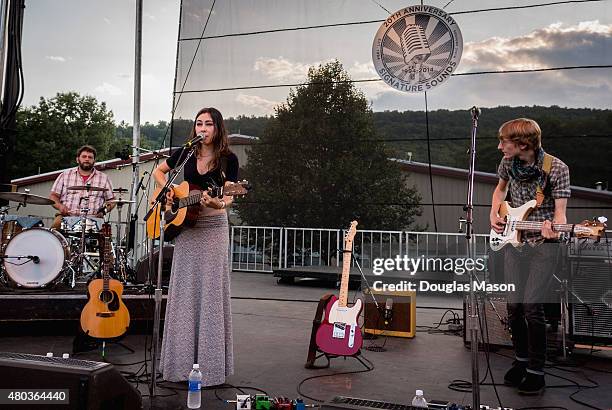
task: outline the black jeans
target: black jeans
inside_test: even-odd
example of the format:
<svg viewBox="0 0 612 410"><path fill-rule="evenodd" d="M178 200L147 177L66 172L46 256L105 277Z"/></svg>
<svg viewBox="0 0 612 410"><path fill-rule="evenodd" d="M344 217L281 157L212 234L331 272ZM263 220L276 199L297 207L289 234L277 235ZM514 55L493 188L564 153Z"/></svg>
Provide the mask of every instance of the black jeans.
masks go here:
<svg viewBox="0 0 612 410"><path fill-rule="evenodd" d="M512 334L512 340L516 356L518 360L528 361L528 369L538 373L543 371L546 355L546 330L544 304L552 300L553 276L557 272L559 264L559 243L544 243L536 246L524 245L518 249L507 245L505 250L504 271L506 283L516 285L516 292L509 292L507 296L508 319Z"/></svg>

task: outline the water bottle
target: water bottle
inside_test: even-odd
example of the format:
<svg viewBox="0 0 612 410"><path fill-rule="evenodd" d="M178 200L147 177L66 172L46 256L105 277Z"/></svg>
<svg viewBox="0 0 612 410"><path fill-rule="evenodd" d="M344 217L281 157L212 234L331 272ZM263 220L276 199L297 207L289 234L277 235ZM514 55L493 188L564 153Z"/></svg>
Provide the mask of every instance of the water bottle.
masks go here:
<svg viewBox="0 0 612 410"><path fill-rule="evenodd" d="M188 382L187 407L190 409L197 409L201 407L201 387L202 375L199 369L199 364L194 364L192 370L189 375Z"/></svg>
<svg viewBox="0 0 612 410"><path fill-rule="evenodd" d="M416 390L416 393L412 401L412 407L417 409L422 408L427 409L428 405L426 400L423 395L423 391L421 390Z"/></svg>

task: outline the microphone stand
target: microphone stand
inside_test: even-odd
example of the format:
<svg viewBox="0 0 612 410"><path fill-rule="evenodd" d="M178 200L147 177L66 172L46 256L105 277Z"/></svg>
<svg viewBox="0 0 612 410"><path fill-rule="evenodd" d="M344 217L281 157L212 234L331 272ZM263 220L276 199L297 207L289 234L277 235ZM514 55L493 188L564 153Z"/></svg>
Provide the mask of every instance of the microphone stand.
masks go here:
<svg viewBox="0 0 612 410"><path fill-rule="evenodd" d="M466 331L469 329L471 340L472 378L472 389L473 409L480 409L480 392L479 379L478 356L478 347L479 321L477 301L473 284L476 279L473 268L468 270L471 285L469 288L468 314ZM470 154L470 162L468 176L468 187L466 204L464 210L466 213L465 221L466 227L466 233L467 257L475 261L475 244L473 232L473 204L476 151L476 139L480 110L474 106L471 110L472 122Z"/></svg>
<svg viewBox="0 0 612 410"><path fill-rule="evenodd" d="M155 304L153 335L154 349L152 355L152 366L150 392L151 397L155 396L155 391L157 380L157 356L159 348L160 318L161 312L162 290L162 277L163 255L164 236L165 224L165 214L166 194L175 180L182 171L186 163L194 154L197 143L183 148L183 152L188 149L187 155L177 168L175 167L163 188L160 191L153 205L144 217L145 222L150 217L152 213L159 209L159 222L160 226L159 247L157 279L157 285L154 296Z"/></svg>

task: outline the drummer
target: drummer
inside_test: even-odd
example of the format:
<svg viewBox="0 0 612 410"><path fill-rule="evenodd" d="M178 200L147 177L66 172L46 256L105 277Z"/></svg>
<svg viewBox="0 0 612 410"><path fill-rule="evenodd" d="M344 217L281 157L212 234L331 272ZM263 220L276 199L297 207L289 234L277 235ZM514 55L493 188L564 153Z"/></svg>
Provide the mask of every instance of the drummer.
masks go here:
<svg viewBox="0 0 612 410"><path fill-rule="evenodd" d="M64 171L57 178L52 186L49 198L54 201L53 207L58 210L52 228L60 229L62 217L80 216L82 207L87 209L86 216L102 218L106 212L110 212L116 204L107 202L114 198L112 184L108 176L94 168L96 152L95 148L89 145L84 145L77 150L76 162L79 166ZM81 189L69 189L69 187L81 187Z"/></svg>

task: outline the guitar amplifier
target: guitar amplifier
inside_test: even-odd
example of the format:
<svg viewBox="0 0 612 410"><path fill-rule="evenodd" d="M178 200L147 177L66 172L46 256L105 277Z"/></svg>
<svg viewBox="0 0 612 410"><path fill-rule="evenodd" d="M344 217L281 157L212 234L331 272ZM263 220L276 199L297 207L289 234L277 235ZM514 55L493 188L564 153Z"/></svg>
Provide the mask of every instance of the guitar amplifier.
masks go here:
<svg viewBox="0 0 612 410"><path fill-rule="evenodd" d="M611 344L612 340L612 260L605 258L572 258L570 268L569 294L570 326L570 336L574 341ZM584 303L580 303L571 293L580 298Z"/></svg>
<svg viewBox="0 0 612 410"><path fill-rule="evenodd" d="M363 299L365 304L364 317L364 331L370 334L411 338L416 335L416 292L405 291L403 292L389 292L372 290L371 294L367 288L364 292ZM377 309L372 297L376 299L380 309ZM388 312L384 311L386 306L392 307Z"/></svg>
<svg viewBox="0 0 612 410"><path fill-rule="evenodd" d="M488 337L488 344L492 347L512 347L512 342L508 322L507 305L505 296L487 296L483 302L481 299L479 309L482 332L479 330L479 344L482 344L482 335L484 334L486 340ZM468 319L467 307L468 303L467 295L464 299L464 344L468 345L471 341L471 335L466 326Z"/></svg>

